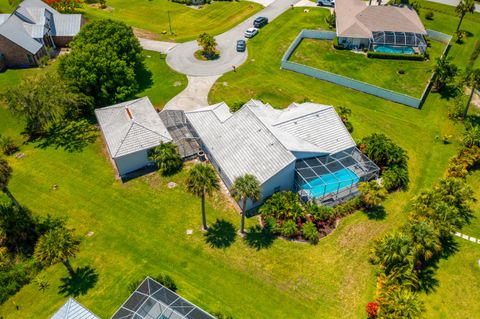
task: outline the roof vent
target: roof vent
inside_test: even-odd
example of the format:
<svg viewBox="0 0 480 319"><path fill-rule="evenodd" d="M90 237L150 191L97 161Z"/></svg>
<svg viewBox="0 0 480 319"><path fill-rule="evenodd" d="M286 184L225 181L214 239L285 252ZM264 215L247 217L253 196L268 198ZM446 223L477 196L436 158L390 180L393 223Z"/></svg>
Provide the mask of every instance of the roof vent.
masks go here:
<svg viewBox="0 0 480 319"><path fill-rule="evenodd" d="M128 107L125 107L126 113L127 111L128 117L131 119L129 120L133 120L133 117L131 112Z"/></svg>

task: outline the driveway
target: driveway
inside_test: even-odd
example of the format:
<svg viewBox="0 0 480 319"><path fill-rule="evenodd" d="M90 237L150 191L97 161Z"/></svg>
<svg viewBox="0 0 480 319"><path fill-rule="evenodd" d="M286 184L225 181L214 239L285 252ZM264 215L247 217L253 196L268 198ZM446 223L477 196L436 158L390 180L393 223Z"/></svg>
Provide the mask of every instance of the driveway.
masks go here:
<svg viewBox="0 0 480 319"><path fill-rule="evenodd" d="M221 75L215 75L213 76L204 76L200 77L194 76L187 76L188 80L188 84L186 88L181 92L173 98L165 105L164 109L173 110L179 110L190 111L200 107L208 106L208 95L211 88L220 76Z"/></svg>
<svg viewBox="0 0 480 319"><path fill-rule="evenodd" d="M181 73L192 76L207 76L220 75L233 70L233 66L237 67L244 63L248 56L247 52L240 53L236 51L236 41L244 38L243 34L246 29L253 26L253 20L259 16L265 16L271 21L280 15L301 0L276 0L260 12L241 23L232 29L222 34L215 37L220 51L220 59L213 61L200 61L194 57L194 53L200 49L196 41L192 41L179 44L169 51L167 57L167 64L173 69Z"/></svg>
<svg viewBox="0 0 480 319"><path fill-rule="evenodd" d="M444 4L452 6L457 6L460 1L461 0L427 0L429 1ZM480 12L480 6L479 4L475 4L476 8L475 10L476 12Z"/></svg>

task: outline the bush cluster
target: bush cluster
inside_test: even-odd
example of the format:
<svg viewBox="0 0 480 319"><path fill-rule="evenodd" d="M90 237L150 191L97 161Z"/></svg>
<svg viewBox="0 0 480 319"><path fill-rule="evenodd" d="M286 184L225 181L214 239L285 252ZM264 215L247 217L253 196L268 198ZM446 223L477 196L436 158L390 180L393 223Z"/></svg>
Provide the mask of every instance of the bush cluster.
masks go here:
<svg viewBox="0 0 480 319"><path fill-rule="evenodd" d="M409 183L408 164L408 156L405 150L398 146L389 138L383 134L375 133L362 139L359 146L362 152L379 166L382 175L384 187L390 191L407 188Z"/></svg>
<svg viewBox="0 0 480 319"><path fill-rule="evenodd" d="M425 59L425 55L423 54L405 54L387 53L370 51L367 53L367 57L370 58L382 59L401 60L420 61L424 61Z"/></svg>
<svg viewBox="0 0 480 319"><path fill-rule="evenodd" d="M2 136L0 133L0 152L7 156L16 153L19 149L19 148L11 137L6 136Z"/></svg>
<svg viewBox="0 0 480 319"><path fill-rule="evenodd" d="M346 49L343 45L339 43L339 41L338 37L334 37L333 42L333 47L338 50L342 50Z"/></svg>

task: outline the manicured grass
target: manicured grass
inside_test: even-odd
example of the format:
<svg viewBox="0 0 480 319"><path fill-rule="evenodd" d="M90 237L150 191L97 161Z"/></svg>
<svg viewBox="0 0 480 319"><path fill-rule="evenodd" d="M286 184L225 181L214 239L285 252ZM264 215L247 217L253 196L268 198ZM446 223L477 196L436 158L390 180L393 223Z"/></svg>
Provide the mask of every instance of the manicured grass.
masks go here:
<svg viewBox="0 0 480 319"><path fill-rule="evenodd" d="M326 29L326 25L322 24L328 11L320 9L312 9L306 14L301 8L289 11L263 29L260 35L248 42L249 60L234 73L226 74L217 81L209 97L211 103L222 101L229 103L255 98L279 107L284 107L293 102L301 102L305 100L337 106L347 106L353 110L351 120L355 129L353 135L357 139L373 132L383 132L408 151L411 183L408 192L395 194L388 199L385 206L388 215L387 220L377 223L390 230L401 224L405 219L408 201L422 189L430 187L434 182L443 177L449 158L456 153L461 141L462 125L448 120L447 111L453 100L431 92L422 109L417 110L323 81L280 69L280 61L287 48L301 29ZM450 258L461 262L452 263L448 271L441 270L438 276L443 294L432 293L428 296L429 308L440 307L442 315L446 318L466 318L457 312L454 307L442 306L445 300L460 299L460 295L450 288L454 276L458 290L468 291L478 286L480 282L479 272L473 272L471 276L462 277L457 275L463 270L462 256L472 254L467 246L461 245L459 254ZM480 36L480 27L479 14L466 16L462 27L472 33L463 45L453 44L449 54L462 71L466 66L475 41ZM342 287L344 292L355 296L357 301L349 306L356 309L356 317L364 317L364 301L373 298L373 289L368 290L354 289ZM435 13L438 19L442 19L444 26L440 29L427 23L427 27L452 34L456 26L457 17L450 13L453 9L444 9L451 14ZM366 241L370 242L384 232L384 230L356 237L357 230L364 228L362 223L352 223L351 228L353 242ZM476 313L476 298L468 298L462 313L474 317ZM356 270L352 281L356 276L372 278L373 282L368 284L374 285L375 279L371 268ZM453 135L453 144L443 145L440 138L444 135ZM352 255L356 258L369 258L366 251L355 251ZM427 318L438 318L439 312L426 312ZM383 76L377 72L372 71L371 78ZM342 300L340 308L347 306ZM478 218L474 223L480 224Z"/></svg>
<svg viewBox="0 0 480 319"><path fill-rule="evenodd" d="M150 31L156 34L155 38L160 40L181 42L196 39L200 33L205 32L215 35L225 32L231 28L257 12L263 7L258 4L246 1L220 2L215 2L209 5L205 5L200 9L191 8L184 5L171 2L167 0L142 1L122 0L109 0L107 3L110 8L106 10L84 6L84 12L87 19L109 18L122 21L134 27ZM168 12L170 16L173 35L170 34Z"/></svg>
<svg viewBox="0 0 480 319"><path fill-rule="evenodd" d="M367 58L365 54L354 53L348 50L338 50L333 47L333 41L310 39L304 39L297 48L290 59L291 61L361 81L378 86L383 88L417 97L421 96L431 76L433 67L445 48L445 44L434 41L431 42L431 46L428 50L431 58L427 61L412 61L390 60ZM403 70L403 74L399 73Z"/></svg>

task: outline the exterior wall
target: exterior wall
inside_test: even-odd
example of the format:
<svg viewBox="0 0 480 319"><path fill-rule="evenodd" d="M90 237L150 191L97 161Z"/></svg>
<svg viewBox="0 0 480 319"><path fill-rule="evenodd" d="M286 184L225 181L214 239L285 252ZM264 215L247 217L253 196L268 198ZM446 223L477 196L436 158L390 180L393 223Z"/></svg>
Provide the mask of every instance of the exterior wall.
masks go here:
<svg viewBox="0 0 480 319"><path fill-rule="evenodd" d="M6 68L4 55L1 52L0 54L0 72L1 72Z"/></svg>
<svg viewBox="0 0 480 319"><path fill-rule="evenodd" d="M147 150L143 150L138 152L120 157L114 159L119 175L122 176L126 175L128 173L141 169L151 163L148 159L148 154Z"/></svg>
<svg viewBox="0 0 480 319"><path fill-rule="evenodd" d="M60 47L67 47L68 43L74 38L71 36L53 36L52 38L55 44L55 46Z"/></svg>
<svg viewBox="0 0 480 319"><path fill-rule="evenodd" d="M368 48L369 44L369 39L367 38L352 38L340 37L339 40L339 44L342 44L347 46L348 47L358 47L362 46Z"/></svg>
<svg viewBox="0 0 480 319"><path fill-rule="evenodd" d="M46 51L42 49L35 55L33 55L23 48L6 38L0 35L0 53L4 54L5 60L5 65L8 67L29 67L38 65L38 59L45 55L46 55ZM28 58L29 55L31 58L31 62Z"/></svg>

